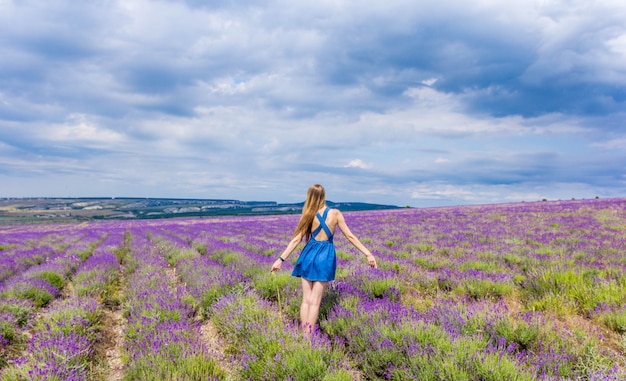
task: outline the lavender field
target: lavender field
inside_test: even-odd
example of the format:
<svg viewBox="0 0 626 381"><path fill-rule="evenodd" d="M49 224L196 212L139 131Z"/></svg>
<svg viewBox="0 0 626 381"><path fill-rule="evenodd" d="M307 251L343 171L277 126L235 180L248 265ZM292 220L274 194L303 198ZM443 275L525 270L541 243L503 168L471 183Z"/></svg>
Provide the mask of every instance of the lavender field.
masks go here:
<svg viewBox="0 0 626 381"><path fill-rule="evenodd" d="M338 233L335 241L338 252L338 272L322 303L319 330L307 341L298 330L300 281L289 276L297 255L290 257L279 274L270 274L270 267L289 241L299 215L92 222L88 223L0 226L0 380L626 380L626 199L597 199L513 204L343 213L351 229L377 257L380 269L369 269L364 258Z"/></svg>

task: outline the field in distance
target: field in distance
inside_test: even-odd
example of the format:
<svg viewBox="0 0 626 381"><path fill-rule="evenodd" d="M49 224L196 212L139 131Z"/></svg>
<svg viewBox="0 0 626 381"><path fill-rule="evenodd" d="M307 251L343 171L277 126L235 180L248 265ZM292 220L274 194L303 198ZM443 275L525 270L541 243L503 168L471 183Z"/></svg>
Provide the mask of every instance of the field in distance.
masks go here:
<svg viewBox="0 0 626 381"><path fill-rule="evenodd" d="M283 214L300 213L303 203L280 203L273 201L246 201L222 199L181 199L159 198L5 198L0 200L0 224L6 224L60 221L64 222L100 219L144 219L182 217ZM399 208L396 206L354 202L336 202L328 201L328 205L346 211L390 209Z"/></svg>

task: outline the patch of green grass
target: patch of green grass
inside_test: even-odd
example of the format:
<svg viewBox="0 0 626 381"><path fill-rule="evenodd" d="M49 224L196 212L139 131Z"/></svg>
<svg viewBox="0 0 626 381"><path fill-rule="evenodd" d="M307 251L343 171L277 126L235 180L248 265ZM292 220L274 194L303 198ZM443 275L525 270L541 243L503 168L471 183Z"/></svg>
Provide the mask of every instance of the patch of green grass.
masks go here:
<svg viewBox="0 0 626 381"><path fill-rule="evenodd" d="M117 297L120 287L120 283L117 269L113 269L109 271L96 270L90 271L84 271L77 274L73 281L74 287L74 291L78 297L90 296L99 297L106 303L113 304L118 303Z"/></svg>
<svg viewBox="0 0 626 381"><path fill-rule="evenodd" d="M475 300L486 299L498 299L512 294L515 290L513 286L507 283L490 281L492 280L471 278L465 280L459 285L457 287L456 291L466 295Z"/></svg>
<svg viewBox="0 0 626 381"><path fill-rule="evenodd" d="M34 330L48 334L54 335L59 333L68 336L71 332L95 341L100 328L99 326L102 320L102 310L95 308L95 299L92 306L85 304L89 299L85 298L83 303L77 303L77 299L69 299L63 301L48 313L34 325Z"/></svg>
<svg viewBox="0 0 626 381"><path fill-rule="evenodd" d="M502 272L504 271L502 267L494 261L475 260L471 260L462 263L458 265L459 270L463 271L472 269L473 270L480 270L484 272Z"/></svg>
<svg viewBox="0 0 626 381"><path fill-rule="evenodd" d="M588 343L583 346L581 353L578 354L577 362L574 366L574 370L577 374L581 374L590 377L587 379L593 379L593 375L598 373L601 374L607 374L613 369L613 363L598 347L596 343Z"/></svg>
<svg viewBox="0 0 626 381"><path fill-rule="evenodd" d="M436 270L441 268L445 268L449 266L451 262L447 258L433 257L416 257L412 260L414 264L420 267L431 270Z"/></svg>
<svg viewBox="0 0 626 381"><path fill-rule="evenodd" d="M198 257L200 254L198 251L192 248L173 248L168 250L165 256L166 260L170 266L176 266L177 262L185 259Z"/></svg>
<svg viewBox="0 0 626 381"><path fill-rule="evenodd" d="M273 256L277 251L278 250L274 247L272 248L268 248L261 251L260 254L264 256L269 257Z"/></svg>
<svg viewBox="0 0 626 381"><path fill-rule="evenodd" d="M90 257L93 253L95 249L99 244L101 241L100 239L99 241L91 243L88 247L82 250L77 252L76 255L79 257L81 261L84 261Z"/></svg>
<svg viewBox="0 0 626 381"><path fill-rule="evenodd" d="M128 381L140 380L145 381L189 381L214 379L220 380L226 377L225 373L217 364L214 359L199 354L184 356L177 356L167 352L159 352L151 356L147 356L136 358L132 365L126 368L124 373L123 380Z"/></svg>
<svg viewBox="0 0 626 381"><path fill-rule="evenodd" d="M530 321L519 319L505 318L496 322L493 327L496 334L505 338L509 342L515 343L523 350L528 350L534 347L537 343L542 334L542 328L541 323L537 320L530 320Z"/></svg>
<svg viewBox="0 0 626 381"><path fill-rule="evenodd" d="M47 290L41 289L34 285L24 284L15 288L6 290L0 293L0 297L8 298L12 298L23 299L32 301L35 307L40 308L46 306L50 301L54 299L54 295Z"/></svg>
<svg viewBox="0 0 626 381"><path fill-rule="evenodd" d="M469 357L468 359L472 360L469 366L469 373L472 374L472 379L488 381L517 380L521 381L526 380L530 381L535 379L535 375L523 370L519 369L515 362L507 356L502 356L501 353L485 353L480 356Z"/></svg>
<svg viewBox="0 0 626 381"><path fill-rule="evenodd" d="M200 242L192 242L192 246L197 250L200 255L206 255L208 250L207 245L206 243Z"/></svg>
<svg viewBox="0 0 626 381"><path fill-rule="evenodd" d="M602 279L599 275L606 275L594 270L586 270L578 271L572 270L544 269L536 272L525 281L523 288L527 295L531 297L529 304L533 309L552 310L559 313L579 313L589 317L601 302L609 306L622 305L626 300L626 290L618 281Z"/></svg>
<svg viewBox="0 0 626 381"><path fill-rule="evenodd" d="M45 255L41 254L35 254L31 256L19 258L18 260L20 264L26 265L26 267L30 267L42 264L46 261Z"/></svg>
<svg viewBox="0 0 626 381"><path fill-rule="evenodd" d="M67 281L63 276L55 272L51 271L42 271L33 275L36 278L45 280L49 283L54 287L60 290L66 285Z"/></svg>
<svg viewBox="0 0 626 381"><path fill-rule="evenodd" d="M31 316L34 312L35 306L29 301L19 299L5 298L0 305L0 312L5 313L11 314L14 318L19 327L24 327Z"/></svg>
<svg viewBox="0 0 626 381"><path fill-rule="evenodd" d="M393 276L382 278L363 279L362 290L368 295L374 298L388 298L393 301L399 300L400 295L403 294L406 287L402 280Z"/></svg>
<svg viewBox="0 0 626 381"><path fill-rule="evenodd" d="M336 254L339 259L346 260L352 259L354 257L351 253L341 250L337 249L336 252Z"/></svg>
<svg viewBox="0 0 626 381"><path fill-rule="evenodd" d="M113 250L113 252L117 257L120 264L125 265L127 261L130 257L132 239L132 235L129 230L124 233L123 243L119 247Z"/></svg>
<svg viewBox="0 0 626 381"><path fill-rule="evenodd" d="M268 272L268 268L264 266L259 266L259 264L243 253L234 251L229 251L222 255L224 256L219 257L218 261L222 263L225 267L228 267L239 270L244 277L253 279L261 274L264 274Z"/></svg>
<svg viewBox="0 0 626 381"><path fill-rule="evenodd" d="M271 273L267 272L260 274L253 279L253 286L260 296L266 299L277 302L281 301L282 302L286 299L286 295L293 294L297 289L300 284L299 279L292 277L290 273L283 271L284 272Z"/></svg>
<svg viewBox="0 0 626 381"><path fill-rule="evenodd" d="M0 317L0 340L2 340L7 344L13 344L21 338L21 332L18 325L17 320L12 316L7 317ZM0 357L2 354L0 351Z"/></svg>
<svg viewBox="0 0 626 381"><path fill-rule="evenodd" d="M607 327L613 331L622 334L626 334L626 308L622 308L602 313L599 316L599 320Z"/></svg>

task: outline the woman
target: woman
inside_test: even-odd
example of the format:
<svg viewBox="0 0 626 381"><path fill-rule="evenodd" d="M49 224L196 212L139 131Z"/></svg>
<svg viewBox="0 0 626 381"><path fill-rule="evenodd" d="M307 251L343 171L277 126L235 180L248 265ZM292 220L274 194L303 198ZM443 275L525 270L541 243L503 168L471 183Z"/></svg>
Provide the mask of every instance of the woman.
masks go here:
<svg viewBox="0 0 626 381"><path fill-rule="evenodd" d="M336 264L336 254L333 242L333 235L337 226L353 246L366 255L369 266L377 269L377 263L375 258L372 254L352 233L348 227L341 212L327 207L325 201L325 191L322 185L314 184L308 188L306 199L301 217L291 240L286 248L272 266L271 273L280 270L282 263L286 260L304 237L307 243L296 262L292 275L301 277L303 296L300 312L301 325L308 337L317 321L323 292L329 281L335 280Z"/></svg>

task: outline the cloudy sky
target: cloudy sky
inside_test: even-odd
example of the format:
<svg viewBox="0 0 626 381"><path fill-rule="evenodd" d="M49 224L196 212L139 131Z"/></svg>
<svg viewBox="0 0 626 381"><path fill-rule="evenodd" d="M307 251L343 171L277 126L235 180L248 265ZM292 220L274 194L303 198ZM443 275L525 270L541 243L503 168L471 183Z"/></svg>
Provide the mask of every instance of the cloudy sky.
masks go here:
<svg viewBox="0 0 626 381"><path fill-rule="evenodd" d="M523 0L436 0L336 1L252 0L122 0L0 0L0 197L65 196L224 198L301 202L310 183L324 183L329 200L372 202L398 205L427 206L626 196L626 3L622 0Z"/></svg>

